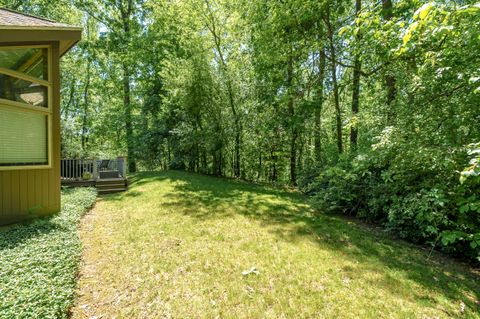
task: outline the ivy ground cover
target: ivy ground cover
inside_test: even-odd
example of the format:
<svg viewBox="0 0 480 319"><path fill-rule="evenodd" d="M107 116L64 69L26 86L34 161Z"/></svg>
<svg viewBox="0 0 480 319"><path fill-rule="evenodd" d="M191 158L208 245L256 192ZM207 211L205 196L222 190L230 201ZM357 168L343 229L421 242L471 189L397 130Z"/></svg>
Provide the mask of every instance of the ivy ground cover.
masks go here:
<svg viewBox="0 0 480 319"><path fill-rule="evenodd" d="M44 319L57 318L68 318L69 310L73 303L75 298L76 278L78 271L82 247L78 232L78 224L81 217L88 208L92 206L96 198L96 191L92 189L74 189L62 191L62 211L54 216L35 220L29 223L0 228L0 318L40 318Z"/></svg>

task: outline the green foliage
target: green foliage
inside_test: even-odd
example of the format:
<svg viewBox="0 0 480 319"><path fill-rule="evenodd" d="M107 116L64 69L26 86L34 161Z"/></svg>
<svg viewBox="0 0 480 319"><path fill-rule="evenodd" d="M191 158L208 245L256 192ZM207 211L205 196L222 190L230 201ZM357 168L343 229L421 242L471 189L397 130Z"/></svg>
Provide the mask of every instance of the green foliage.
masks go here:
<svg viewBox="0 0 480 319"><path fill-rule="evenodd" d="M67 318L69 309L73 304L76 286L76 277L82 248L77 228L80 218L95 201L97 192L93 189L63 190L62 199L62 211L55 216L38 219L26 224L18 224L0 229L0 318Z"/></svg>
<svg viewBox="0 0 480 319"><path fill-rule="evenodd" d="M479 59L476 53L479 48L479 22L478 5L466 5L462 7L454 7L446 3L426 3L410 9L406 3L399 2L397 13L389 24L375 18L375 10L362 13L360 27L363 37L365 51L362 55L365 68L375 68L375 64L387 61L385 73L395 77L396 92L395 103L386 110L384 102L372 100L371 96L379 96L375 88L378 78L373 74L364 79L362 97L365 106L356 124L363 136L359 149L322 166L317 178L303 186L304 190L314 193L316 203L324 210L354 215L381 223L390 231L400 237L417 242L426 243L447 252L474 260L480 260L480 253L478 241L480 228L479 193L479 141L480 100L477 92ZM355 29L346 25L340 31L341 37L353 42ZM382 37L392 37L387 49L376 42ZM384 56L385 49L390 52Z"/></svg>
<svg viewBox="0 0 480 319"><path fill-rule="evenodd" d="M435 241L439 234L440 230L445 229L448 225L448 221L445 208L447 200L445 195L441 190L435 189L427 190L423 189L416 193L412 193L399 197L394 197L388 210L387 221L387 227L396 233L401 237L410 239L414 241Z"/></svg>
<svg viewBox="0 0 480 319"><path fill-rule="evenodd" d="M475 143L477 144L472 144L468 146L468 154L470 157L469 166L463 169L463 170L460 174L460 183L464 183L467 179L471 181L474 180L478 181L480 177L480 143ZM476 182L471 182L474 183Z"/></svg>
<svg viewBox="0 0 480 319"><path fill-rule="evenodd" d="M314 191L315 203L323 210L350 214L382 223L390 231L397 236L417 242L427 243L448 252L474 259L480 258L480 248L478 244L480 229L480 204L478 196L479 188L478 178L467 179L463 185L458 182L458 163L468 160L465 149L445 155L445 150L426 148L407 144L392 148L377 148L365 154L359 155L352 159L344 160L326 170L304 190Z"/></svg>
<svg viewBox="0 0 480 319"><path fill-rule="evenodd" d="M66 157L116 156L127 153L143 170L178 169L277 184L296 184L314 197L323 210L340 212L378 221L401 237L430 244L455 254L477 258L480 115L480 6L473 1L394 1L240 0L183 0L161 1L125 0L28 1L0 0L4 6L84 26L83 41L63 59L62 154Z"/></svg>

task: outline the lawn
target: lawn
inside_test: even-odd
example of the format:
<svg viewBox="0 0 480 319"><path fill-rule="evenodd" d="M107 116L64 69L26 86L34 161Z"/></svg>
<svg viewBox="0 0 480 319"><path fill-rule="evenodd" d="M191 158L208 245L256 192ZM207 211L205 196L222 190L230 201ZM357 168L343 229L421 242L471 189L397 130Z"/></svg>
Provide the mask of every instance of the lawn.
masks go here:
<svg viewBox="0 0 480 319"><path fill-rule="evenodd" d="M428 251L388 237L382 231L339 217L316 212L302 195L292 192L223 179L178 172L137 174L128 192L103 197L82 221L81 234L85 247L78 291L79 297L73 312L73 318L369 318L480 318L480 289L478 273L464 265L435 254L428 259Z"/></svg>
<svg viewBox="0 0 480 319"><path fill-rule="evenodd" d="M34 220L32 222L5 227L0 227L0 318L4 319L21 318L29 319L36 318L46 319L53 318L67 318L69 309L74 303L77 276L82 249L78 231L78 225L81 217L89 207L94 204L97 192L93 189L76 189L62 191L62 212L53 216Z"/></svg>

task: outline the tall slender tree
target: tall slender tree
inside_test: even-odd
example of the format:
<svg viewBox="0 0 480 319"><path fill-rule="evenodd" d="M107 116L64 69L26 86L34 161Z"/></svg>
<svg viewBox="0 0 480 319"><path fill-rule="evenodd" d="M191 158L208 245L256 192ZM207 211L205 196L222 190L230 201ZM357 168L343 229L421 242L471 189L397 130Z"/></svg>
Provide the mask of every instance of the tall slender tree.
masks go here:
<svg viewBox="0 0 480 319"><path fill-rule="evenodd" d="M396 114L395 106L396 92L397 94L396 83L396 78L391 72L387 70L387 74L385 76L385 83L387 91L386 97L387 111L387 122L390 126L394 123ZM385 21L391 21L393 17L393 0L382 0L382 16Z"/></svg>
<svg viewBox="0 0 480 319"><path fill-rule="evenodd" d="M236 106L235 95L234 88L233 90L232 76L225 54L225 49L223 44L222 33L227 32L220 27L219 18L216 14L218 11L219 4L211 2L215 0L204 0L206 9L205 19L205 23L213 39L214 44L224 78L227 91L228 103L231 110L234 121L234 150L233 171L235 177L241 177L241 151L242 125L239 113Z"/></svg>
<svg viewBox="0 0 480 319"><path fill-rule="evenodd" d="M297 182L297 144L298 132L296 116L295 111L295 105L293 81L294 75L294 61L293 50L291 46L288 53L287 72L286 78L286 83L288 90L287 105L290 127L291 132L290 143L290 183L295 186Z"/></svg>
<svg viewBox="0 0 480 319"><path fill-rule="evenodd" d="M350 135L350 146L352 151L356 151L358 142L358 121L357 116L359 111L360 103L360 83L361 69L360 48L361 34L359 25L359 21L361 9L361 0L355 0L355 13L357 28L355 40L355 54L353 69L352 92L352 105L351 109L352 115L352 119Z"/></svg>
<svg viewBox="0 0 480 319"><path fill-rule="evenodd" d="M318 83L317 104L315 110L315 131L314 140L315 158L317 162L322 162L322 147L321 143L322 125L322 114L324 98L324 89L325 73L326 59L325 54L325 50L322 43L319 51L318 64Z"/></svg>
<svg viewBox="0 0 480 319"><path fill-rule="evenodd" d="M336 132L336 137L338 153L342 154L343 150L343 142L342 123L340 101L338 80L337 79L337 58L334 37L334 29L332 24L331 15L331 10L329 5L326 10L326 14L324 16L324 21L327 26L327 32L329 44L330 55L331 77L333 85L333 91L335 112Z"/></svg>

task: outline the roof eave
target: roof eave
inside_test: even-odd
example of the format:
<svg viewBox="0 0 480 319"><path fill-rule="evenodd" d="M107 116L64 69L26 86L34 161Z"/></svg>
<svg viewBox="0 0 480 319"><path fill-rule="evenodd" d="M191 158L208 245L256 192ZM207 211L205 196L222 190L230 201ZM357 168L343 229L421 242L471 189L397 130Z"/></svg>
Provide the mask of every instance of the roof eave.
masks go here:
<svg viewBox="0 0 480 319"><path fill-rule="evenodd" d="M61 47L60 53L60 57L61 57L72 49L80 40L75 40L77 41L71 41L71 43L70 43L66 46L62 48Z"/></svg>
<svg viewBox="0 0 480 319"><path fill-rule="evenodd" d="M5 25L0 25L0 30L19 30L26 31L24 30L41 31L83 31L83 28L74 26L68 27L57 27L37 26L25 26Z"/></svg>
<svg viewBox="0 0 480 319"><path fill-rule="evenodd" d="M58 42L59 44L60 55L63 55L71 49L75 44L81 40L82 32L82 28L51 28L2 28L0 25L0 45L13 45L11 44L20 45L26 45L38 43Z"/></svg>

